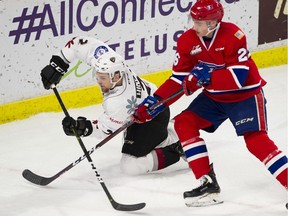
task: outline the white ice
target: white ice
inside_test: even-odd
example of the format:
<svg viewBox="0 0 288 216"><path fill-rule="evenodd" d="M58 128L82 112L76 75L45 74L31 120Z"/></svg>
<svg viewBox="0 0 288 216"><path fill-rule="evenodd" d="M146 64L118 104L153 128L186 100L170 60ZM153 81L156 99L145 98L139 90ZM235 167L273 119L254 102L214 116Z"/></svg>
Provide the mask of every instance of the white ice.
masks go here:
<svg viewBox="0 0 288 216"><path fill-rule="evenodd" d="M141 216L180 216L184 215L211 216L244 216L281 216L288 215L285 205L287 201L287 191L274 178L267 170L265 166L250 154L246 148L242 137L237 137L229 121L225 122L214 134L202 133L202 137L206 140L211 160L214 164L215 171L222 190L223 204L207 207L185 207L183 197L183 191L190 190L198 184L186 163L182 160L176 164L164 170L139 176L127 176L120 173L119 165L122 137L119 135L94 152L91 156L96 167L113 197L117 202L127 204L146 202L146 207L139 211L126 213L114 210L102 189L89 163L85 160L80 163L47 186L37 186L25 180L21 174L24 169L29 169L40 175L49 177L55 174L80 157L83 153L75 137L68 137L62 132L61 123L64 113L42 113L24 120L0 125L0 140L1 144L0 157L0 216L72 216L76 215L87 216L95 215L108 216L136 215ZM268 83L264 88L267 100L269 133L271 139L287 154L287 65L261 69L261 74ZM84 116L90 119L95 119L102 111L102 107L98 105L88 107L68 110L73 117ZM176 104L171 107L173 116L187 106L194 96L187 97L183 96ZM95 146L100 141L89 137L82 139L88 150Z"/></svg>

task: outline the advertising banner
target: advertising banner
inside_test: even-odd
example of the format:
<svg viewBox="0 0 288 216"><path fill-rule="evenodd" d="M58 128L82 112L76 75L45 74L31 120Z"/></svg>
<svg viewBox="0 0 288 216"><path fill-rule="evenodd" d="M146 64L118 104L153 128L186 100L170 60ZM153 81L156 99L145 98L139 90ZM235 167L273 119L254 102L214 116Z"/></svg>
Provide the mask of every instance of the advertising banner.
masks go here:
<svg viewBox="0 0 288 216"><path fill-rule="evenodd" d="M84 0L72 0L50 1L36 0L32 1L26 0L0 0L0 30L1 46L0 53L1 57L0 74L0 105L44 95L52 93L43 89L40 76L40 70L48 64L52 55L57 53L72 38L78 35L93 36L105 42L126 59L128 64L134 72L140 75L170 69L173 62L176 42L178 38L186 29L191 27L188 21L190 7L196 0L185 1L181 0L118 0L114 1ZM259 50L258 39L260 44L265 43L261 49L271 46L272 41L284 39L285 30L281 30L278 35L274 38L263 32L262 15L262 7L267 7L262 3L271 1L229 0L221 0L225 11L224 21L233 22L243 29L247 36L250 51ZM59 91L63 91L96 84L92 77L90 68L79 61L70 64L70 68L64 79L58 87ZM282 3L276 20L286 18L284 7ZM258 34L258 23L261 32L261 38ZM275 7L268 5L271 10L275 11ZM286 27L286 39L287 37L287 25ZM287 43L282 41L280 45ZM263 13L268 13L266 9ZM259 12L259 3L261 7Z"/></svg>

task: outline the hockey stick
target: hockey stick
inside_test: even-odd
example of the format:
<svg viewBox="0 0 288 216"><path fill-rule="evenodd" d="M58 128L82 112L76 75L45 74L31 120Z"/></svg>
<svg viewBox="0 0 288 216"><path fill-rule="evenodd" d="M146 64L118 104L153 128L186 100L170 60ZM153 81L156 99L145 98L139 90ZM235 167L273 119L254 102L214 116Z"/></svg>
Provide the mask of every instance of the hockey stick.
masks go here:
<svg viewBox="0 0 288 216"><path fill-rule="evenodd" d="M86 157L85 153L84 155L80 157L76 160L60 171L54 175L50 177L46 177L38 175L34 173L28 169L26 169L22 172L22 176L27 180L32 183L43 186L45 186L49 184L55 180L63 174L75 166L86 158ZM107 137L105 138L94 147L89 150L88 153L90 155L98 148L105 144L121 132L134 123L132 119L123 125ZM153 106L149 109L154 109L163 104L178 96L184 92L181 88L180 90L176 92L169 97L165 99L158 102Z"/></svg>
<svg viewBox="0 0 288 216"><path fill-rule="evenodd" d="M115 210L126 211L134 211L139 210L145 207L146 203L130 204L121 204L115 201L111 195L102 178L96 168L81 138L77 134L74 127L72 127L73 132L75 135L77 139L77 140L81 147L95 174L105 193L111 204ZM52 88L57 99L66 117L68 117L70 116L57 90L55 85L52 85L51 88Z"/></svg>
<svg viewBox="0 0 288 216"><path fill-rule="evenodd" d="M51 177L48 177L40 176L34 173L28 169L25 169L22 173L22 175L24 178L32 183L43 186L45 186L49 184L53 181L55 180L63 174L75 166L87 157L85 153L84 155L80 157L76 160L60 171L56 174ZM107 137L105 138L94 147L91 148L87 153L90 155L98 148L100 147L109 141L114 137L131 125L135 122L131 121L133 120L129 121L124 124L119 128Z"/></svg>

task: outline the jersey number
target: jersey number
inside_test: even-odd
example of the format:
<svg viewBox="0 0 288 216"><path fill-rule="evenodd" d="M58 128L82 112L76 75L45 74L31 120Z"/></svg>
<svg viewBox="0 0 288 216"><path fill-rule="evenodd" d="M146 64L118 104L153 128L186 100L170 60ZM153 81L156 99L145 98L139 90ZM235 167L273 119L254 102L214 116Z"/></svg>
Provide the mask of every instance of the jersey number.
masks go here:
<svg viewBox="0 0 288 216"><path fill-rule="evenodd" d="M173 62L174 66L175 66L179 63L180 55L178 52L175 54L174 64Z"/></svg>
<svg viewBox="0 0 288 216"><path fill-rule="evenodd" d="M247 49L243 48L240 48L238 51L239 56L238 59L239 62L243 62L248 60L248 55L247 57L248 52Z"/></svg>

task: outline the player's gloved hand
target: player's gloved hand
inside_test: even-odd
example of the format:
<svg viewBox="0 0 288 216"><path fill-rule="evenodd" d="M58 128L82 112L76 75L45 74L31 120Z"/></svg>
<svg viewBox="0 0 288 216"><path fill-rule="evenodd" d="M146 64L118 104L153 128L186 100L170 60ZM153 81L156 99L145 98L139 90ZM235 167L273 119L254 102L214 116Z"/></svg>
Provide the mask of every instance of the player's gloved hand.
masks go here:
<svg viewBox="0 0 288 216"><path fill-rule="evenodd" d="M88 136L92 133L93 129L91 122L84 117L78 117L77 120L76 120L69 116L70 117L65 117L62 121L62 123L63 129L66 135L71 136L75 136L73 130L74 128L74 130L78 136Z"/></svg>
<svg viewBox="0 0 288 216"><path fill-rule="evenodd" d="M42 83L43 83L45 89L49 90L52 84L53 84L57 85L60 81L62 77L68 69L69 65L70 64L65 63L63 59L61 59L61 57L53 55L50 61L50 64L48 65L42 69L40 74L42 79Z"/></svg>
<svg viewBox="0 0 288 216"><path fill-rule="evenodd" d="M165 109L165 106L162 104L152 109L148 109L150 108L158 102L158 101L155 97L149 96L145 98L142 103L138 105L138 107L133 116L135 122L139 123L143 123L151 120L155 117L161 112Z"/></svg>
<svg viewBox="0 0 288 216"><path fill-rule="evenodd" d="M200 86L204 85L208 85L210 83L211 73L213 69L209 67L205 64L204 63L200 63L193 68L190 73L191 74L195 77L197 78L197 84Z"/></svg>
<svg viewBox="0 0 288 216"><path fill-rule="evenodd" d="M197 81L198 81L196 77L191 74L187 76L184 79L182 84L184 93L187 97L188 96L192 94L200 88L201 88L201 85L198 85Z"/></svg>
<svg viewBox="0 0 288 216"><path fill-rule="evenodd" d="M189 75L185 77L182 84L184 93L186 96L190 95L197 90L203 85L207 85L210 83L211 73L213 69L208 67L206 64L202 63L196 65L191 71Z"/></svg>

